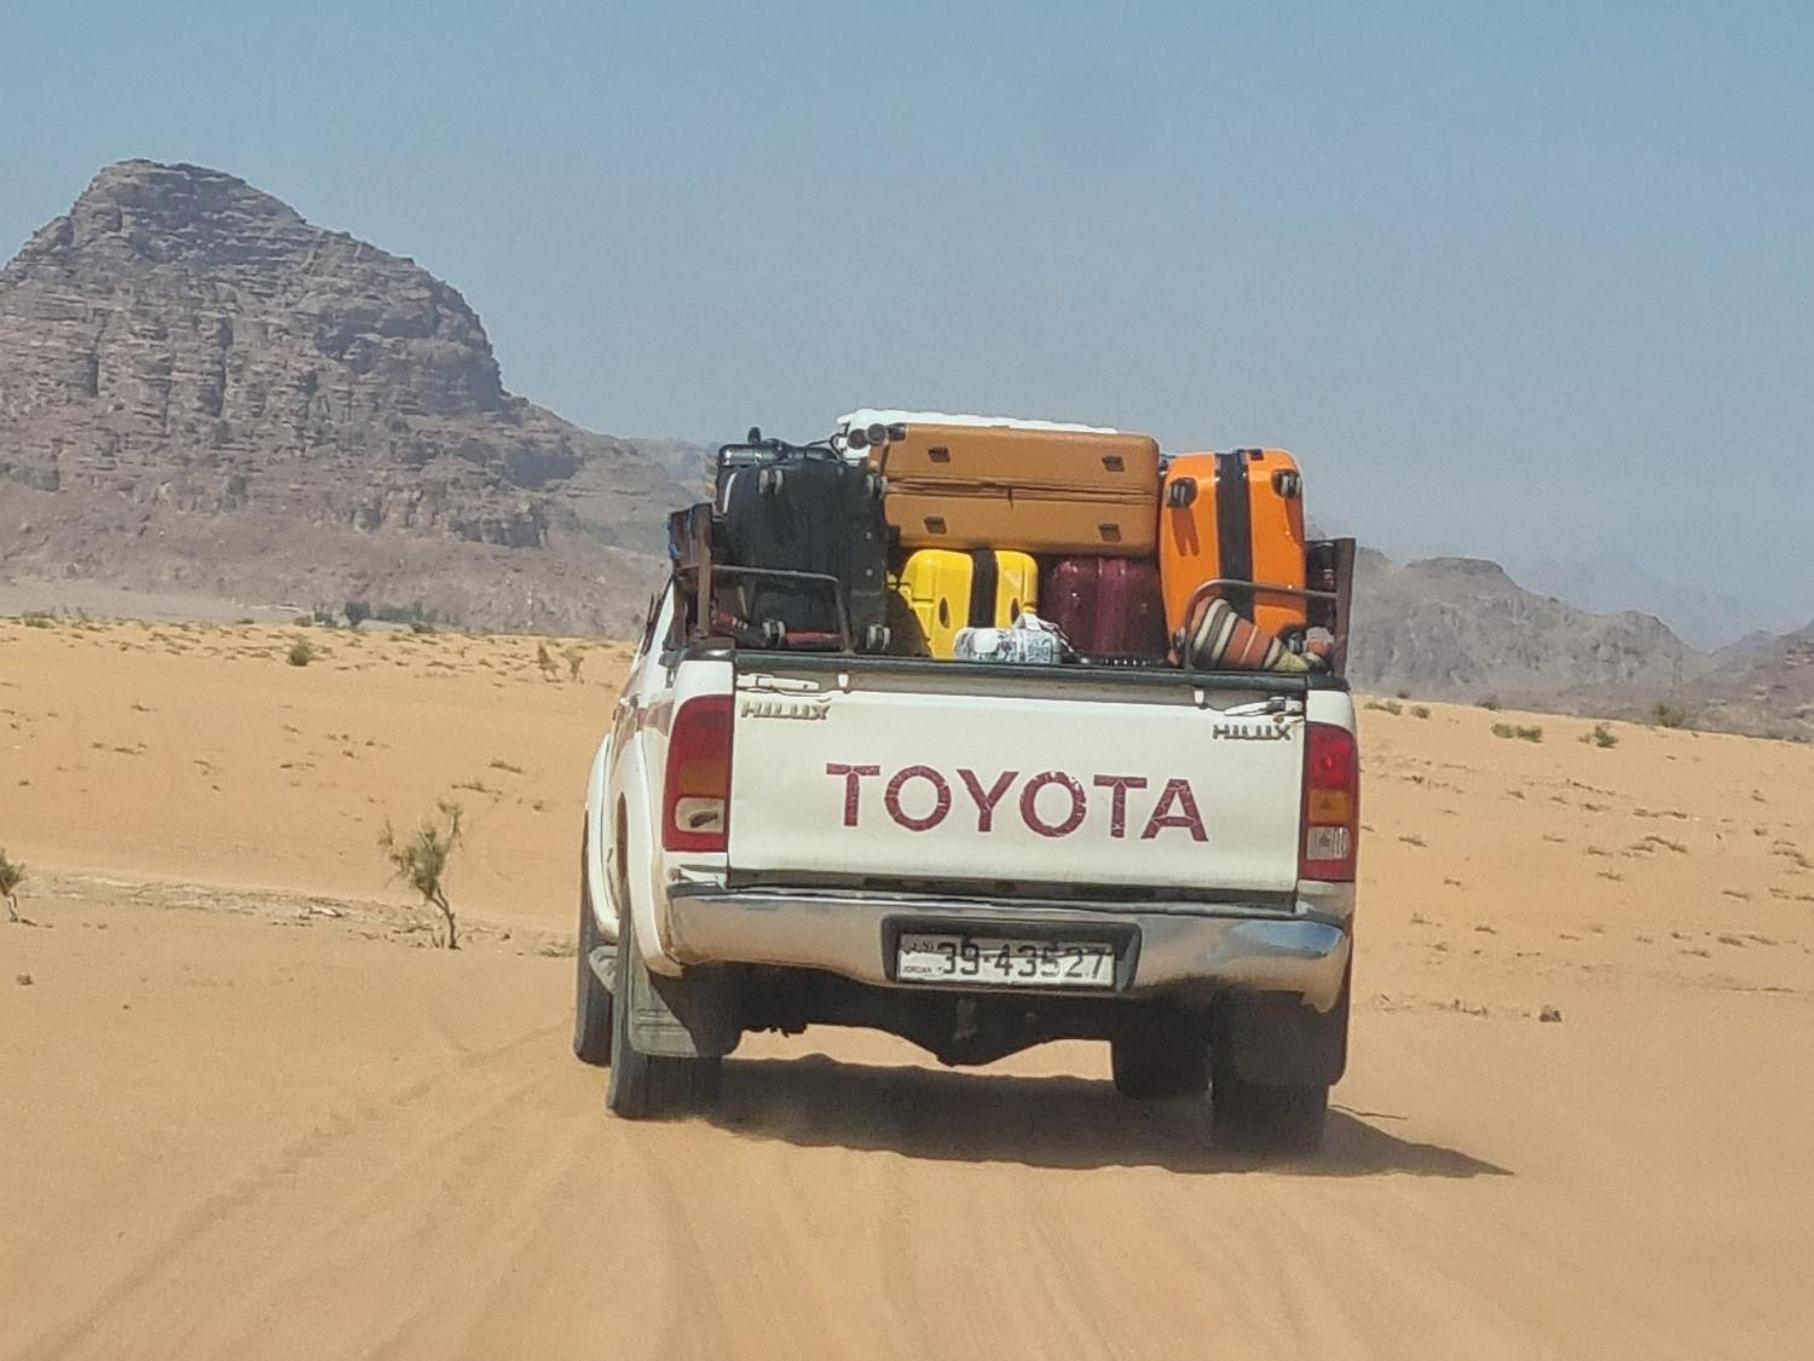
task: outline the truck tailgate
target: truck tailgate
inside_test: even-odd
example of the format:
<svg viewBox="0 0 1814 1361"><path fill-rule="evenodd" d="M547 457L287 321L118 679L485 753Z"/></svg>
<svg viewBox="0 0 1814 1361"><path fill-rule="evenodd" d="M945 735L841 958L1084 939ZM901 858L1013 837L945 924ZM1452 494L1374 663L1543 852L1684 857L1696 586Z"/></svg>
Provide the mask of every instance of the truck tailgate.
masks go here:
<svg viewBox="0 0 1814 1361"><path fill-rule="evenodd" d="M734 725L729 853L731 872L775 878L1054 885L1200 894L1285 894L1297 881L1304 733L1303 698L1245 689L1203 689L1182 675L1064 677L1030 667L1011 677L991 668L860 659L845 670L740 661Z"/></svg>

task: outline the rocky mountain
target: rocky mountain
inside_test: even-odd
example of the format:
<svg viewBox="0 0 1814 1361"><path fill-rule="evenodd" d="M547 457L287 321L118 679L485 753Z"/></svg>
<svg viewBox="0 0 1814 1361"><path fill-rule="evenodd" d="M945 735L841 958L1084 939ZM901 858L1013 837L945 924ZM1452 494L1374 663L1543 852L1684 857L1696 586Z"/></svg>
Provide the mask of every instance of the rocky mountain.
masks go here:
<svg viewBox="0 0 1814 1361"><path fill-rule="evenodd" d="M1475 701L1490 697L1509 707L1590 709L1610 692L1665 696L1710 668L1710 659L1688 646L1655 617L1636 613L1596 615L1523 589L1497 563L1448 557L1398 566L1376 552L1363 551L1357 564L1350 668L1359 686L1378 692L1404 692L1423 698Z"/></svg>
<svg viewBox="0 0 1814 1361"><path fill-rule="evenodd" d="M1814 625L1812 621L1806 628L1734 655L1684 688L1672 700L1695 727L1814 742Z"/></svg>
<svg viewBox="0 0 1814 1361"><path fill-rule="evenodd" d="M348 593L423 605L476 626L499 628L624 628L660 566L661 512L687 496L668 470L669 448L650 458L629 442L587 432L507 391L480 319L457 291L407 259L309 223L282 202L219 170L132 160L104 168L66 215L46 224L0 272L0 571L82 577L150 589L188 589L245 600L341 601Z"/></svg>
<svg viewBox="0 0 1814 1361"><path fill-rule="evenodd" d="M1750 631L1780 623L1760 600L1704 582L1674 579L1667 571L1646 566L1619 552L1589 549L1571 553L1552 549L1533 551L1524 556L1508 559L1505 565L1522 585L1543 595L1556 597L1595 614L1634 610L1662 618L1678 636L1697 649L1716 650Z"/></svg>
<svg viewBox="0 0 1814 1361"><path fill-rule="evenodd" d="M717 447L667 437L647 438L637 437L632 442L639 454L653 462L677 484L693 494L694 500L709 497L713 484L713 470Z"/></svg>

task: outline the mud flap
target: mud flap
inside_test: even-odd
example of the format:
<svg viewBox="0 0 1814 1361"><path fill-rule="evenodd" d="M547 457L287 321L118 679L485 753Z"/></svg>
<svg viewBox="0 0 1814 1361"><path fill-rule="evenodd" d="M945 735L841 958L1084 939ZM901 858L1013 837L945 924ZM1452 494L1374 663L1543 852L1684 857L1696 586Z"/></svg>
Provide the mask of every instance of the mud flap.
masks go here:
<svg viewBox="0 0 1814 1361"><path fill-rule="evenodd" d="M1334 1085L1342 1076L1346 1067L1349 1011L1349 984L1346 976L1336 1003L1328 1012L1318 1012L1293 994L1227 995L1215 1008L1211 1045L1218 1066L1224 1065L1240 1080L1262 1086Z"/></svg>
<svg viewBox="0 0 1814 1361"><path fill-rule="evenodd" d="M627 982L629 1039L639 1053L653 1057L692 1058L720 1057L734 1050L741 1038L740 975L729 969L696 970L681 979L652 974L637 958L626 967L613 968L614 976ZM624 997L614 989L620 1006Z"/></svg>

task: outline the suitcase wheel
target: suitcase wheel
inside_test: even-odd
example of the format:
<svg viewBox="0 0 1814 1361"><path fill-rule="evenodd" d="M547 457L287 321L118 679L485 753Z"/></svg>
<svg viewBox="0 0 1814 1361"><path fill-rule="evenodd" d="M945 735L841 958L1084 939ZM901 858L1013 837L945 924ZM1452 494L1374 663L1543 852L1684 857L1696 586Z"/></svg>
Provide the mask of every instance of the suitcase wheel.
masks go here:
<svg viewBox="0 0 1814 1361"><path fill-rule="evenodd" d="M1180 509L1193 504L1197 496L1196 478L1182 477L1172 481L1166 489L1166 501L1168 506Z"/></svg>
<svg viewBox="0 0 1814 1361"><path fill-rule="evenodd" d="M758 476L758 493L765 496L773 495L779 491L783 482L784 470L779 468L770 467L761 469Z"/></svg>
<svg viewBox="0 0 1814 1361"><path fill-rule="evenodd" d="M1273 486L1278 495L1285 499L1297 499L1301 494L1301 477L1299 473L1288 470L1280 470L1273 475Z"/></svg>
<svg viewBox="0 0 1814 1361"><path fill-rule="evenodd" d="M863 650L870 652L880 652L886 650L891 637L891 631L886 625L870 624L865 628L863 640Z"/></svg>

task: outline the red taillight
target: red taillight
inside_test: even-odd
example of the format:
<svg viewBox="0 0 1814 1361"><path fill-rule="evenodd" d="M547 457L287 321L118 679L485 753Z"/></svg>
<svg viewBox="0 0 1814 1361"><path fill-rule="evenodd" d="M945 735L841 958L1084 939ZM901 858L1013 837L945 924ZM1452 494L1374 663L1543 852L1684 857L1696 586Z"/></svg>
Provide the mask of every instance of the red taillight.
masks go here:
<svg viewBox="0 0 1814 1361"><path fill-rule="evenodd" d="M669 734L662 817L662 845L666 851L699 852L723 852L727 849L732 746L733 697L727 694L696 697L678 708Z"/></svg>
<svg viewBox="0 0 1814 1361"><path fill-rule="evenodd" d="M1359 829L1359 777L1358 748L1354 734L1343 727L1311 722L1307 727L1300 879L1343 882L1354 880Z"/></svg>

